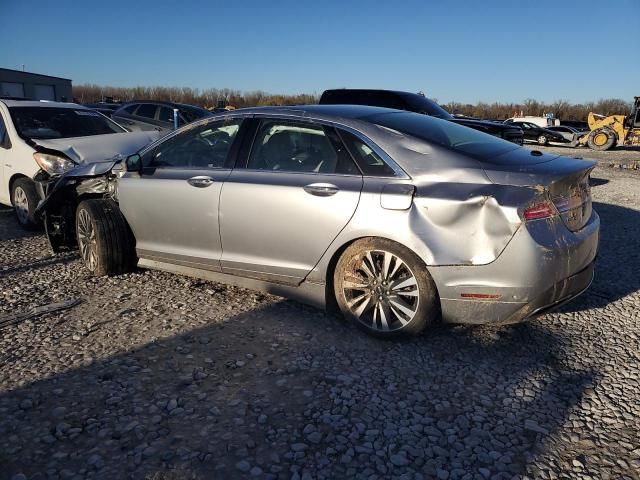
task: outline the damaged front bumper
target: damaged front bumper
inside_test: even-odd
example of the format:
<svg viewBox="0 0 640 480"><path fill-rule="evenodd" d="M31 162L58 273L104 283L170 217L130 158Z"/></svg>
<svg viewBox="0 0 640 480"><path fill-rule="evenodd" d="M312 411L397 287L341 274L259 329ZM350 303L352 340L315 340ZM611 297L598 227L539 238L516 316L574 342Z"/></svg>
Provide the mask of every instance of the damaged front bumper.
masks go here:
<svg viewBox="0 0 640 480"><path fill-rule="evenodd" d="M58 252L67 248L74 248L76 244L75 233L75 211L80 198L93 198L115 197L116 188L114 168L120 161L119 159L82 165L59 176L50 176L43 171L34 177L36 188L42 199L36 208L35 215L43 220L47 237L53 252Z"/></svg>

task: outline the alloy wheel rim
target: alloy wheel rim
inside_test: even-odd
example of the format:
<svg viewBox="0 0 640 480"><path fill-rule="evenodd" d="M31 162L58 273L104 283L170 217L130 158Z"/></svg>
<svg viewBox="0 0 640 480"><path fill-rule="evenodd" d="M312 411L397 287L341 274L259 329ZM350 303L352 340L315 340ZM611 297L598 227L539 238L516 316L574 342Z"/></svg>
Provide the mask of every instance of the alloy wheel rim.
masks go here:
<svg viewBox="0 0 640 480"><path fill-rule="evenodd" d="M377 331L388 332L403 328L413 319L418 309L420 297L417 279L409 267L396 255L384 250L371 250L353 258L345 272L342 283L343 294L351 314L367 327Z"/></svg>
<svg viewBox="0 0 640 480"><path fill-rule="evenodd" d="M95 270L97 264L96 241L95 231L89 215L86 210L83 209L78 212L77 230L78 238L78 243L82 259L89 269L91 271Z"/></svg>
<svg viewBox="0 0 640 480"><path fill-rule="evenodd" d="M17 186L14 191L14 202L13 200L15 211L20 223L25 224L28 222L28 216L29 208L28 199L26 193L22 188L22 187Z"/></svg>

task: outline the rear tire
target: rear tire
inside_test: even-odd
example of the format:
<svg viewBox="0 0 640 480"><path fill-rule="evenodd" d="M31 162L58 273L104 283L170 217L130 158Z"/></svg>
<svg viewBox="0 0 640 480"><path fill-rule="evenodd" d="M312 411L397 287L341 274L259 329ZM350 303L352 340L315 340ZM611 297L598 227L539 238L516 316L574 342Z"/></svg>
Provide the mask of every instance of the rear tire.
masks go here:
<svg viewBox="0 0 640 480"><path fill-rule="evenodd" d="M34 230L40 227L41 223L35 218L35 211L40 199L33 181L27 178L19 178L12 183L11 192L11 201L18 221L22 227L28 230Z"/></svg>
<svg viewBox="0 0 640 480"><path fill-rule="evenodd" d="M114 275L125 273L134 269L137 259L135 253L135 240L129 227L117 204L113 200L105 199L89 199L81 202L76 211L76 232L78 244L83 262L88 270L95 276Z"/></svg>
<svg viewBox="0 0 640 480"><path fill-rule="evenodd" d="M439 315L439 304L436 287L423 262L415 253L403 246L390 240L377 238L365 238L355 242L346 249L338 260L334 273L334 292L337 303L343 315L370 334L381 337L392 337L400 335L418 335L437 320Z"/></svg>
<svg viewBox="0 0 640 480"><path fill-rule="evenodd" d="M615 145L616 141L616 137L615 133L611 129L605 128L600 128L593 131L588 135L587 142L588 146L593 150L600 151L605 151L611 149Z"/></svg>

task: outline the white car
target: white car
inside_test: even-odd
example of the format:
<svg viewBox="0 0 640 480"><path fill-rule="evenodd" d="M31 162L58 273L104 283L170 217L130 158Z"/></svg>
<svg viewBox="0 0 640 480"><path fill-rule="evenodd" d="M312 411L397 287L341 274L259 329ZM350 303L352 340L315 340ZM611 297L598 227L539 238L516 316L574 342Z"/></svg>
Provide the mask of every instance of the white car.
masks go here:
<svg viewBox="0 0 640 480"><path fill-rule="evenodd" d="M80 164L106 160L119 155L127 157L161 136L159 132L130 132L98 112L76 104L68 103L0 99L0 204L10 205L14 207L19 223L26 228L35 228L39 223L33 214L42 195L37 188L34 177L60 174Z"/></svg>

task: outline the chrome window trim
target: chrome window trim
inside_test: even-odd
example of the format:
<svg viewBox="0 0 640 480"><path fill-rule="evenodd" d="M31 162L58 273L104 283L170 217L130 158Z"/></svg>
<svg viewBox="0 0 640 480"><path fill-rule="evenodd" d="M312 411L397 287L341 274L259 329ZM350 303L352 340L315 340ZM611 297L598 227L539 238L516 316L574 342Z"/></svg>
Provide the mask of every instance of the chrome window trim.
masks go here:
<svg viewBox="0 0 640 480"><path fill-rule="evenodd" d="M281 170L266 170L260 169L238 168L237 167L232 170L237 171L256 173L277 174L288 174L324 176L342 177L359 178L365 177L361 174L350 174L330 173L312 172ZM382 178L380 177L372 177L375 178ZM386 177L389 178L396 178L394 177Z"/></svg>

